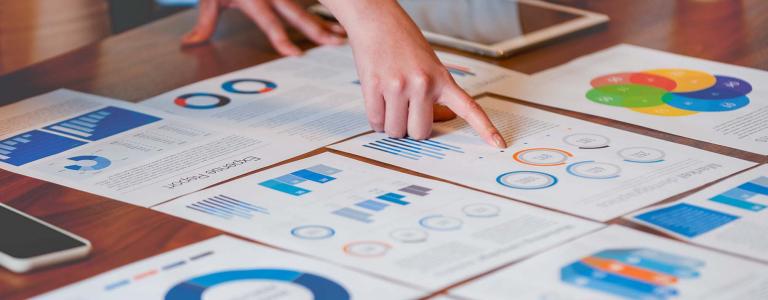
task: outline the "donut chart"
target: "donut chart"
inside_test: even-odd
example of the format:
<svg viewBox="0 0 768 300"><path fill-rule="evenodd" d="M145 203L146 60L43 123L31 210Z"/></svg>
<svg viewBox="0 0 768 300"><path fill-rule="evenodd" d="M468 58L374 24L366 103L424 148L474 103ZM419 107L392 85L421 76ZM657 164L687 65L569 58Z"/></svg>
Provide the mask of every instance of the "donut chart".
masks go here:
<svg viewBox="0 0 768 300"><path fill-rule="evenodd" d="M75 171L95 171L104 169L108 167L112 164L110 160L104 157L92 155L86 155L84 156L79 156L68 158L68 160L76 162L89 162L92 164L87 166L79 164L68 165L63 168Z"/></svg>
<svg viewBox="0 0 768 300"><path fill-rule="evenodd" d="M341 285L327 278L312 274L294 270L282 269L247 269L245 270L235 270L212 273L196 277L177 284L168 291L165 296L164 300L196 300L201 299L205 291L216 286L235 281L255 280L289 282L308 289L316 300L347 300L351 298L349 292Z"/></svg>
<svg viewBox="0 0 768 300"><path fill-rule="evenodd" d="M235 79L223 83L221 87L224 90L231 93L240 94L261 94L269 92L274 90L277 88L277 84L273 82L265 80L259 79ZM258 88L252 89L245 89L237 86L244 83L255 84L259 87Z"/></svg>
<svg viewBox="0 0 768 300"><path fill-rule="evenodd" d="M230 103L232 101L228 97L211 93L195 92L197 93L190 93L181 95L177 97L173 102L178 106L190 109L197 109L199 110L212 109L224 106ZM203 99L207 98L216 101L209 104L195 104L189 100L193 98L198 98Z"/></svg>
<svg viewBox="0 0 768 300"><path fill-rule="evenodd" d="M605 105L623 107L642 113L660 116L684 116L691 115L701 112L720 112L736 110L749 105L750 101L747 95L752 91L752 87L747 81L734 77L719 75L715 75L700 71L685 69L655 69L638 72L610 74L594 78L590 83L593 88L586 93L586 98L593 102Z"/></svg>

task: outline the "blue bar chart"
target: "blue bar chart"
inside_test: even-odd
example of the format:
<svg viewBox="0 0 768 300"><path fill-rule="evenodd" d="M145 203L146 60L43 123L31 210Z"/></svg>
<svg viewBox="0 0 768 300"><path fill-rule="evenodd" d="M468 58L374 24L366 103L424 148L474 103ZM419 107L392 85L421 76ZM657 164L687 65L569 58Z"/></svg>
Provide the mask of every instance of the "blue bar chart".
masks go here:
<svg viewBox="0 0 768 300"><path fill-rule="evenodd" d="M62 134L72 136L91 141L95 141L161 120L160 118L137 112L116 107L109 106L98 110L45 127L45 129Z"/></svg>
<svg viewBox="0 0 768 300"><path fill-rule="evenodd" d="M85 142L75 140L42 131L34 130L0 141L0 161L16 166L20 166L43 158L63 152L85 144Z"/></svg>
<svg viewBox="0 0 768 300"><path fill-rule="evenodd" d="M762 176L753 180L752 180L711 198L709 200L733 207L755 212L760 211L768 207L768 177Z"/></svg>
<svg viewBox="0 0 768 300"><path fill-rule="evenodd" d="M373 199L368 199L355 203L354 208L348 207L343 208L333 211L332 214L365 223L372 223L374 214L382 211L391 206L406 206L411 203L405 199L407 196L399 193L389 192L373 197ZM413 195L422 197L428 195L428 192L432 189L416 185L411 185L397 190Z"/></svg>
<svg viewBox="0 0 768 300"><path fill-rule="evenodd" d="M413 160L419 160L423 158L438 159L443 159L449 153L464 153L461 147L456 146L445 143L432 140L416 140L409 138L385 138L364 145L362 146L372 149Z"/></svg>
<svg viewBox="0 0 768 300"><path fill-rule="evenodd" d="M337 178L330 176L341 172L341 170L323 165L317 165L312 167L295 171L272 179L261 182L259 185L280 192L294 196L299 196L312 192L309 189L297 186L306 182L310 182L322 184L330 182Z"/></svg>
<svg viewBox="0 0 768 300"><path fill-rule="evenodd" d="M236 218L251 219L256 214L269 214L269 211L265 208L241 201L225 195L220 195L198 201L187 206L187 208L210 215L221 218L228 219Z"/></svg>

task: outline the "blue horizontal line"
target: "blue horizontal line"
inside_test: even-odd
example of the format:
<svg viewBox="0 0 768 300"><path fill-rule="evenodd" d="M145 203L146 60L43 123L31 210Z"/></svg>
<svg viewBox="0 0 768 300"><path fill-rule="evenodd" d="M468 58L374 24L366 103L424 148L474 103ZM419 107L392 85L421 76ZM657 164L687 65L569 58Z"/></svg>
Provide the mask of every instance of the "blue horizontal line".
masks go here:
<svg viewBox="0 0 768 300"><path fill-rule="evenodd" d="M399 153L401 151L391 150L390 150L386 148L381 148L381 146L369 144L367 144L362 146L381 151L387 153L399 156L414 160L418 160L418 158L407 155L406 155Z"/></svg>

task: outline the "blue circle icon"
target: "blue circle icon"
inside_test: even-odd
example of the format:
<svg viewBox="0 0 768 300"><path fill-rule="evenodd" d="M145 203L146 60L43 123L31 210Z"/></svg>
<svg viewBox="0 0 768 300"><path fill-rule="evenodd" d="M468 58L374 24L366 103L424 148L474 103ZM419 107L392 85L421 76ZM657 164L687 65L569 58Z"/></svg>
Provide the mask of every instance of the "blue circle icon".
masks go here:
<svg viewBox="0 0 768 300"><path fill-rule="evenodd" d="M554 176L546 173L535 171L513 171L515 172L510 172L499 175L496 179L497 183L510 188L529 190L548 188L556 184L559 180Z"/></svg>
<svg viewBox="0 0 768 300"><path fill-rule="evenodd" d="M234 79L226 82L222 84L222 88L226 91L231 93L242 94L260 94L269 92L277 88L277 84L273 82L265 80L257 79ZM256 83L261 85L262 87L257 89L249 90L240 89L235 86L240 83Z"/></svg>
<svg viewBox="0 0 768 300"><path fill-rule="evenodd" d="M326 239L331 237L335 235L335 230L331 227L320 225L305 225L296 227L291 230L291 235L298 238L311 240L315 240Z"/></svg>
<svg viewBox="0 0 768 300"><path fill-rule="evenodd" d="M70 170L79 171L93 171L105 169L111 165L111 161L104 157L92 155L86 155L84 156L79 156L68 158L69 160L77 162L92 162L91 166L86 166L78 164L68 165L63 167Z"/></svg>
<svg viewBox="0 0 768 300"><path fill-rule="evenodd" d="M204 292L213 287L223 284L236 281L255 280L275 281L291 283L308 289L312 293L314 300L347 300L351 297L348 291L341 285L329 279L316 275L293 270L281 269L249 269L245 270L236 270L213 273L200 276L182 282L172 287L165 296L165 300L197 300L201 299Z"/></svg>

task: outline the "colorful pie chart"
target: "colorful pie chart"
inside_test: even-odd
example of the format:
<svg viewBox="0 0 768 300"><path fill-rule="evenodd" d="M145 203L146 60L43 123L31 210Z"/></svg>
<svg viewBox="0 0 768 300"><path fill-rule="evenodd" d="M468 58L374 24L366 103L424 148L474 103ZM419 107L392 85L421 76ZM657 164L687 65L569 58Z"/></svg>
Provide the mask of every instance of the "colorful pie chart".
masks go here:
<svg viewBox="0 0 768 300"><path fill-rule="evenodd" d="M752 91L752 87L747 81L734 77L710 74L702 71L683 69L654 69L640 72L622 73L611 74L595 78L590 83L593 88L587 92L586 97L591 101L605 105L624 107L640 113L662 116L684 116L691 115L701 112L720 112L736 110L748 105L750 101L747 95Z"/></svg>
<svg viewBox="0 0 768 300"><path fill-rule="evenodd" d="M259 79L235 79L223 83L221 87L226 91L231 93L242 94L261 94L266 93L272 91L277 88L277 84L273 82L265 80Z"/></svg>
<svg viewBox="0 0 768 300"><path fill-rule="evenodd" d="M181 95L177 97L173 102L178 106L190 109L197 109L199 110L212 109L224 106L230 103L232 101L227 97L211 93L198 92L194 93L190 93ZM205 103L197 103L193 101L202 101Z"/></svg>

